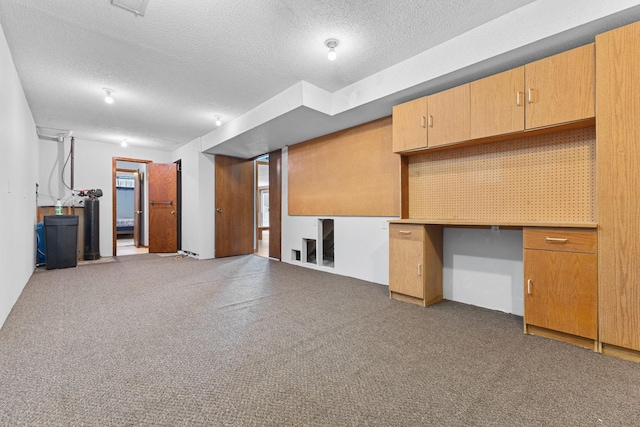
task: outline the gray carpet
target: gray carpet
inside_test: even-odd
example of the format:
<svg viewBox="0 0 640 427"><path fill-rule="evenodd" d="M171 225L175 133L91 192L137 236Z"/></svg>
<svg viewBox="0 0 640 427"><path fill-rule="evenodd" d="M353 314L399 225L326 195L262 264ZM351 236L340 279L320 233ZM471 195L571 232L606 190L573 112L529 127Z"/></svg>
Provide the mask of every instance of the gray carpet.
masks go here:
<svg viewBox="0 0 640 427"><path fill-rule="evenodd" d="M35 272L0 332L0 426L135 425L172 426L204 425L277 426L329 425L562 426L640 426L640 365L600 355L585 349L522 333L522 319L511 315L447 301L425 309L389 299L384 286L249 256L205 261L184 258L143 255L117 258L114 262Z"/></svg>

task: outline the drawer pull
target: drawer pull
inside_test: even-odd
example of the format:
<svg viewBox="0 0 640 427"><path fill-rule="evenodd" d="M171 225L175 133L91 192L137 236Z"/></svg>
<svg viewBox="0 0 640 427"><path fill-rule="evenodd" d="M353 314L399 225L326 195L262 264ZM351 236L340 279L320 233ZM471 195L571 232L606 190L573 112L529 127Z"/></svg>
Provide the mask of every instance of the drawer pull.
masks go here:
<svg viewBox="0 0 640 427"><path fill-rule="evenodd" d="M546 237L546 241L550 243L567 243L568 239L566 238L558 238Z"/></svg>
<svg viewBox="0 0 640 427"><path fill-rule="evenodd" d="M422 265L420 264L418 264L417 269L417 277L421 277L422 275Z"/></svg>
<svg viewBox="0 0 640 427"><path fill-rule="evenodd" d="M401 230L400 229L399 233L405 235L410 235L411 233L411 231Z"/></svg>
<svg viewBox="0 0 640 427"><path fill-rule="evenodd" d="M531 279L528 279L527 282L527 294L530 295L531 295Z"/></svg>

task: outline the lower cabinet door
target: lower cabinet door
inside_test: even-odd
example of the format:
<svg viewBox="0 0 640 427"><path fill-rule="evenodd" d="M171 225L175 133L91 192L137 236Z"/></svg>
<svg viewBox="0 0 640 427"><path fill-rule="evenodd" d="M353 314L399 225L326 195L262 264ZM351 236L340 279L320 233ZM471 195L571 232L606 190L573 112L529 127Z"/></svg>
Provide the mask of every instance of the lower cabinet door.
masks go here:
<svg viewBox="0 0 640 427"><path fill-rule="evenodd" d="M422 299L424 296L424 281L423 277L424 259L424 242L413 240L406 240L391 238L389 241L390 262L389 267L389 275L390 279L389 288L390 291Z"/></svg>
<svg viewBox="0 0 640 427"><path fill-rule="evenodd" d="M595 254L524 249L524 271L525 323L586 338L597 339L597 259Z"/></svg>

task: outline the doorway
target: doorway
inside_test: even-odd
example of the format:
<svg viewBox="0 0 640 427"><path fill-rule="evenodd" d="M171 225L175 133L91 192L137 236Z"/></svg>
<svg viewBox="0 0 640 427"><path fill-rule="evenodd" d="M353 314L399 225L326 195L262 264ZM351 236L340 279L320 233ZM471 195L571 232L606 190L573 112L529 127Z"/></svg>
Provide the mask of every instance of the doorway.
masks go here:
<svg viewBox="0 0 640 427"><path fill-rule="evenodd" d="M156 163L147 160L113 157L112 162L112 175L113 179L112 194L112 237L112 250L113 256L142 253L176 253L180 247L179 222L181 207L181 194L178 190L180 162L166 164ZM128 199L125 195L119 200L118 194L122 194L131 192ZM133 199L133 209L129 205L129 199ZM138 190L124 190L130 186Z"/></svg>
<svg viewBox="0 0 640 427"><path fill-rule="evenodd" d="M148 188L147 169L148 161L140 161L133 159L114 159L115 163L114 180L114 190L113 223L114 233L114 256L121 256L148 253L148 216L144 207L146 205Z"/></svg>
<svg viewBox="0 0 640 427"><path fill-rule="evenodd" d="M270 233L269 224L269 170L268 155L256 159L256 186L255 190L256 198L256 204L255 208L256 216L256 247L255 251L258 256L269 258L269 237Z"/></svg>

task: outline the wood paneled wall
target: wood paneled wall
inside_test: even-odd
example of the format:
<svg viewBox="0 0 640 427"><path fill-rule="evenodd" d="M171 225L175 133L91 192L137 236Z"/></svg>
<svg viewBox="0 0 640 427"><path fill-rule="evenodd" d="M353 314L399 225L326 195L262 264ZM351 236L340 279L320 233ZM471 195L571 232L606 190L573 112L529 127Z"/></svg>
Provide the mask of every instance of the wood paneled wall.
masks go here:
<svg viewBox="0 0 640 427"><path fill-rule="evenodd" d="M391 116L289 147L288 154L288 205L289 215L340 216L384 216L391 217L400 216L400 156L392 152L392 135Z"/></svg>
<svg viewBox="0 0 640 427"><path fill-rule="evenodd" d="M531 221L548 222L596 222L595 184L596 180L595 159L595 127L589 127L488 144L430 152L410 157L408 167L409 219L432 219L507 222Z"/></svg>

